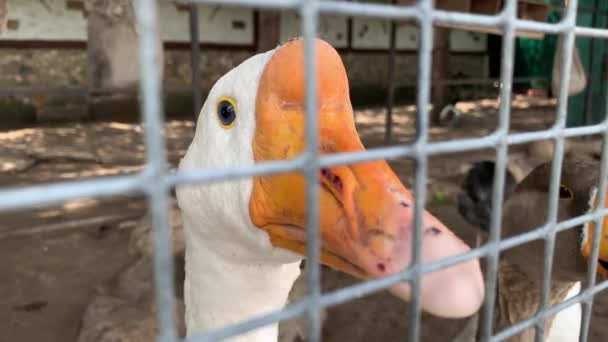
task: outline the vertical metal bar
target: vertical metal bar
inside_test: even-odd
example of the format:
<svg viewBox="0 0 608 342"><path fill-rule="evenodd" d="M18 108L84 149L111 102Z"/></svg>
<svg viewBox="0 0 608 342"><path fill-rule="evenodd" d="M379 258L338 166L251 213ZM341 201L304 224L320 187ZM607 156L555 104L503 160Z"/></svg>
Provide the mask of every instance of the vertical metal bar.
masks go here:
<svg viewBox="0 0 608 342"><path fill-rule="evenodd" d="M584 125L591 125L592 96L592 87L588 86L585 93L584 118ZM594 63L597 55L594 53L590 53L588 59L589 75L594 75L595 71ZM591 27L596 28L598 19L598 14L592 11L592 20ZM596 38L590 38L591 40L589 50L590 52L595 51ZM599 0L594 0L594 8L599 8Z"/></svg>
<svg viewBox="0 0 608 342"><path fill-rule="evenodd" d="M564 151L564 137L562 133L554 137L554 157L552 163L551 179L549 193L549 204L545 239L544 262L544 268L541 291L541 301L538 310L539 313L545 310L549 301L551 282L558 210L559 191ZM568 28L564 35L564 42L562 50L560 52L562 60L562 70L560 79L559 98L556 120L554 127L560 131L565 128L566 122L568 99L568 92L572 62L572 55L575 39L574 28L576 24L576 16L577 0L570 0L567 5L566 14L563 20L567 23ZM545 328L545 319L541 317L536 323L536 331L535 340L541 342L544 340Z"/></svg>
<svg viewBox="0 0 608 342"><path fill-rule="evenodd" d="M395 87L395 81L396 77L395 75L396 53L396 23L391 20L390 27L390 43L388 59L387 92L386 112L385 123L385 144L390 144L392 139L393 111Z"/></svg>
<svg viewBox="0 0 608 342"><path fill-rule="evenodd" d="M483 309L483 314L480 318L480 334L481 341L489 341L493 331L493 316L496 298L499 246L501 232L502 210L502 201L504 190L508 148L507 140L510 123L511 101L514 61L515 29L515 22L517 11L517 0L512 0L505 3L504 11L501 70L501 82L499 120L497 130L499 138L496 148L496 170L493 181L492 208L489 237L487 242L490 247L486 262L487 267L485 297Z"/></svg>
<svg viewBox="0 0 608 342"><path fill-rule="evenodd" d="M316 0L302 0L300 10L302 21L302 29L304 40L304 46L306 105L306 144L305 156L307 160L306 166L303 171L306 179L307 232L307 243L306 247L308 280L308 304L307 317L308 340L312 342L321 342L320 298L321 294L320 288L319 213L319 200L318 195L319 181L318 128L317 105L317 84L316 51L317 8Z"/></svg>
<svg viewBox="0 0 608 342"><path fill-rule="evenodd" d="M199 112L201 109L202 103L201 88L200 65L200 43L199 30L198 9L198 5L194 4L190 4L189 15L190 36L191 44L191 60L192 78L191 82L193 102L193 115L195 126L198 118Z"/></svg>
<svg viewBox="0 0 608 342"><path fill-rule="evenodd" d="M602 230L596 228L592 238L592 252L589 260L588 269L587 288L582 290L585 291L594 287L596 283L597 262L599 255L599 244ZM603 141L601 161L600 182L598 186L598 203L600 203L597 208L601 208L606 199L606 187L608 153L608 130L606 130L603 136ZM581 333L579 337L579 342L586 342L589 337L590 324L594 295L582 302L582 308ZM595 220L595 227L601 227L602 225L603 217L602 217Z"/></svg>
<svg viewBox="0 0 608 342"><path fill-rule="evenodd" d="M428 174L428 158L426 148L428 141L430 91L433 38L433 14L434 0L424 0L419 3L419 14L417 18L420 35L420 40L418 62L418 82L416 130L417 134L415 163L416 167L415 174L414 226L412 259L413 277L410 283L412 296L409 313L410 317L408 342L416 342L420 340L421 320L421 290L420 285L421 271L422 237L423 213L426 195L426 189Z"/></svg>
<svg viewBox="0 0 608 342"><path fill-rule="evenodd" d="M140 90L143 101L143 120L147 162L145 171L145 175L155 181L148 182L147 189L148 200L151 212L155 252L154 259L155 288L160 330L159 341L170 342L177 340L175 320L175 311L173 275L173 269L170 234L168 224L168 210L167 187L163 181L165 172L166 156L165 144L162 137L163 123L161 82L159 54L161 48L157 39L159 35L158 24L157 5L155 0L136 0L136 18L140 33L139 42L140 70L141 77Z"/></svg>
<svg viewBox="0 0 608 342"><path fill-rule="evenodd" d="M606 196L606 191L608 171L608 130L604 130L601 160L600 181L598 185L598 204L596 211L604 207ZM587 288L581 290L587 292L596 285L597 261L599 257L599 246L602 233L602 229L596 228L592 238L592 251L589 259L587 281ZM579 342L587 342L589 335L590 325L592 310L594 296L592 295L582 303L582 308L581 333L579 337ZM595 218L595 227L602 227L604 217ZM608 122L608 102L606 105L604 122ZM608 93L604 92L604 96L608 98Z"/></svg>

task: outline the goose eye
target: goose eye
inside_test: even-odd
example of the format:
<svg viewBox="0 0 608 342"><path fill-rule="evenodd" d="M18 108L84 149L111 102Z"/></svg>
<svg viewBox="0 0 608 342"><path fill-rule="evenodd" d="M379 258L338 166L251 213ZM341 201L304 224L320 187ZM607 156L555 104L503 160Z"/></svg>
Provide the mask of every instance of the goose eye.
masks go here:
<svg viewBox="0 0 608 342"><path fill-rule="evenodd" d="M573 192L568 188L563 185L560 185L559 194L560 199L571 199L575 196L573 196Z"/></svg>
<svg viewBox="0 0 608 342"><path fill-rule="evenodd" d="M222 127L227 129L232 127L236 120L236 110L237 112L236 104L234 100L229 98L222 98L218 101L217 108L217 112L218 118Z"/></svg>

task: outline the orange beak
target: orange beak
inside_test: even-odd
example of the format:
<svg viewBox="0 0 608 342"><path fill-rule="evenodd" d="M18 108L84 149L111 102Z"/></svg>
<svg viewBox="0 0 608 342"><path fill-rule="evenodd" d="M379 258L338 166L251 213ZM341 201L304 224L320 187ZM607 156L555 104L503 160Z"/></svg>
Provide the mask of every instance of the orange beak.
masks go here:
<svg viewBox="0 0 608 342"><path fill-rule="evenodd" d="M402 271L410 265L412 248L414 208L413 197L384 160L321 170L319 175L321 185L319 189L321 252L321 260L325 265L364 279L383 277ZM256 103L256 128L253 143L255 161L282 160L296 157L305 149L305 104L303 46L303 40L293 40L278 48L265 67L261 76ZM258 228L268 232L272 245L304 255L306 240L306 219L305 178L299 173L255 177L249 208L252 221ZM365 151L355 128L346 72L338 53L327 43L316 40L319 139L320 153ZM421 283L422 308L429 312L444 317L466 317L476 312L482 303L484 292L483 282L478 260L471 260L439 271L423 275ZM468 247L436 218L424 210L423 217L422 263L428 263L469 251ZM394 294L406 301L410 299L409 283L402 282L390 288Z"/></svg>
<svg viewBox="0 0 608 342"><path fill-rule="evenodd" d="M608 224L608 217L604 216L602 220L602 230L600 238L599 255L598 259L597 272L602 278L608 279L608 229L606 228ZM584 242L581 252L584 257L588 260L590 258L592 249L593 237L596 227L594 221L589 221L587 227L589 228L586 232L586 239ZM593 200L593 208L597 208L598 204L598 195ZM608 204L608 196L606 199L605 208Z"/></svg>

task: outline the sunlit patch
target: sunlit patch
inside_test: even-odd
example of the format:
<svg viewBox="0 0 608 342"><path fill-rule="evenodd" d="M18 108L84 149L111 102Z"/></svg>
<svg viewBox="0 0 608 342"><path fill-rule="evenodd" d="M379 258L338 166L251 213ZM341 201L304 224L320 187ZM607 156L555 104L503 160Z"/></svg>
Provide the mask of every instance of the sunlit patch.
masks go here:
<svg viewBox="0 0 608 342"><path fill-rule="evenodd" d="M68 211L75 211L93 207L99 204L99 201L94 199L81 199L83 200L78 200L70 201L66 203L63 205L63 209L67 210Z"/></svg>
<svg viewBox="0 0 608 342"><path fill-rule="evenodd" d="M140 131L139 127L135 125L131 124L127 124L118 122L112 122L108 124L108 127L112 129L124 131Z"/></svg>

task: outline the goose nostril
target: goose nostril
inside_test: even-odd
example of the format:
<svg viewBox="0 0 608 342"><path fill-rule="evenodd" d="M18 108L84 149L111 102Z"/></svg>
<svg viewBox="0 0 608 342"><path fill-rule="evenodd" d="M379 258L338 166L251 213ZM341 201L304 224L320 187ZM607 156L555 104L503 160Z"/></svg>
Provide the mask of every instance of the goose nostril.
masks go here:
<svg viewBox="0 0 608 342"><path fill-rule="evenodd" d="M438 235L442 232L439 229L433 226L429 227L430 228L425 229L425 233L428 234L434 235Z"/></svg>
<svg viewBox="0 0 608 342"><path fill-rule="evenodd" d="M330 170L326 168L322 168L320 172L322 177L328 182L330 183L333 188L339 192L343 191L343 184L341 178Z"/></svg>

